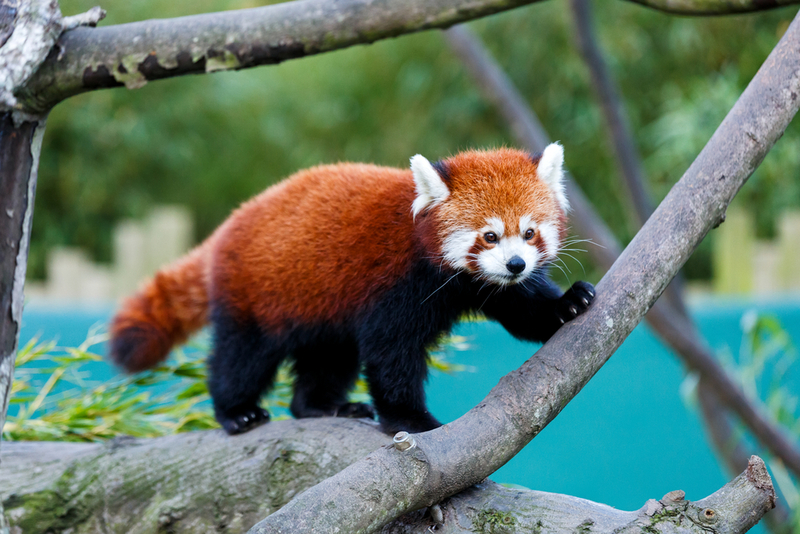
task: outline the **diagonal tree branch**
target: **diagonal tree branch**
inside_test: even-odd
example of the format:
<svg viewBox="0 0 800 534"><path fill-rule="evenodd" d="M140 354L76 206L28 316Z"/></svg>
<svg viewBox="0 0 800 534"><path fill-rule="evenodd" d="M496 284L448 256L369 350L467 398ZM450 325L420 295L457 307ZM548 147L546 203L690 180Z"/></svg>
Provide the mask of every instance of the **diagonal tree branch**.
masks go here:
<svg viewBox="0 0 800 534"><path fill-rule="evenodd" d="M597 286L597 298L587 312L559 330L549 342L517 370L505 376L489 395L466 415L439 429L413 436L416 446L405 450L383 448L305 492L252 529L253 533L310 530L317 524L338 525L351 532L375 530L406 511L430 505L483 479L505 463L544 428L594 375L639 322L705 235L722 221L728 204L783 132L800 105L800 18L797 17L698 157Z"/></svg>
<svg viewBox="0 0 800 534"><path fill-rule="evenodd" d="M633 207L634 219L640 229L655 209L646 186L645 173L635 145L619 91L608 69L598 44L591 18L591 10L588 0L569 0L575 26L575 40L590 74L592 88L595 92L599 102L599 106L605 121L618 169ZM679 273L664 292L663 299L680 314L688 319L688 313L683 297L683 280Z"/></svg>
<svg viewBox="0 0 800 534"><path fill-rule="evenodd" d="M592 88L596 94L602 114L607 125L612 148L620 175L623 179L630 197L639 226L643 225L654 209L645 185L645 174L635 146L619 92L609 72L602 54L599 50L591 18L590 6L587 0L570 0L570 6L575 24L574 34L578 49L590 73Z"/></svg>
<svg viewBox="0 0 800 534"><path fill-rule="evenodd" d="M575 24L575 34L579 49L589 70L593 88L597 94L614 150L620 173L623 178L635 209L633 214L640 228L653 212L649 194L646 190L643 167L624 113L622 101L615 83L607 67L595 35L589 0L571 0L570 4ZM745 451L741 442L735 439L727 411L705 379L698 382L698 401L705 424L713 445L725 462L729 472L734 473L747 463L749 454ZM688 313L683 296L682 281L678 275L666 290L659 304L671 316L676 316L691 328L691 334L699 342L701 338L695 325ZM767 525L774 532L786 531L789 512L784 504L778 500L774 512L766 516ZM693 349L692 353L701 352L699 358L704 361L713 359L711 355ZM682 353L681 358L691 361L698 357ZM662 326L658 331L663 337L669 333ZM659 310L655 311L655 320L659 322ZM757 412L754 405L748 412ZM681 341L676 340L670 343L674 346ZM693 347L700 343L692 343Z"/></svg>
<svg viewBox="0 0 800 534"><path fill-rule="evenodd" d="M775 455L781 457L794 473L800 466L800 453L775 424L748 400L741 390L718 363L709 349L699 338L692 324L666 309L664 303L658 301L645 317L656 332L689 366L708 378L708 386L714 388L715 393L731 410L735 412L765 446ZM550 142L540 123L504 73L476 39L465 27L459 26L444 32L448 40L465 64L488 99L493 102L509 124L519 143L533 151L540 151ZM592 239L599 246L588 249L597 264L608 269L620 254L620 245L571 177L568 182L568 195L574 209L571 218L579 234Z"/></svg>

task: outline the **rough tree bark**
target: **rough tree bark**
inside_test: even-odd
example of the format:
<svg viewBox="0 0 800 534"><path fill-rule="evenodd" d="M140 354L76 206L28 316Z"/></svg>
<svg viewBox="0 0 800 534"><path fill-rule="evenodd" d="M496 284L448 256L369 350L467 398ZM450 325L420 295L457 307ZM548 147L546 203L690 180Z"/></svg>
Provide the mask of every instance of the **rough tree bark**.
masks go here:
<svg viewBox="0 0 800 534"><path fill-rule="evenodd" d="M266 514L279 509L296 494L341 470L377 448L392 443L372 422L330 418L319 420L280 421L230 439L221 431L201 432L148 440L120 439L104 444L8 443L2 452L7 466L0 474L0 499L6 502L14 533L60 532L69 529L72 533L123 532L133 534L158 531L175 533L242 532ZM626 512L574 497L502 487L486 480L449 499L436 510L421 510L403 517L381 529L383 533L440 532L641 532L645 527L659 531L743 533L774 505L775 496L763 463L754 456L745 472L714 494L697 502L686 501L682 491L674 491L658 500L650 500L638 511ZM307 532L299 527L292 532Z"/></svg>
<svg viewBox="0 0 800 534"><path fill-rule="evenodd" d="M650 193L647 189L644 169L626 116L620 92L606 64L601 47L595 35L591 6L588 0L570 0L574 24L574 32L577 45L590 73L591 85L597 96L620 175L631 198L633 208L630 217L640 228L653 212ZM713 445L730 473L735 474L751 454L746 451L741 437L737 438L727 409L720 401L714 390L701 375L697 388L697 397L705 427ZM689 314L684 298L683 282L679 274L668 287L657 305L671 316L678 316L692 331L680 331L695 347L692 354L677 354L690 364L699 352L702 360L715 360L704 345L697 347L703 339ZM770 532L784 534L790 530L789 511L784 502L777 501L774 510L764 518ZM663 336L669 333L664 327L659 325L659 316L646 317L651 324L655 322L656 333ZM768 425L775 428L773 434L779 433L780 425L763 415ZM753 401L751 411L761 414L764 410ZM665 341L674 348L682 344L675 339ZM762 433L758 436L763 441L771 441L771 436ZM772 445L771 449L783 451L785 447ZM789 458L790 469L797 464ZM777 454L782 461L788 461Z"/></svg>
<svg viewBox="0 0 800 534"><path fill-rule="evenodd" d="M20 3L9 0L1 0L0 5L0 204L2 211L0 215L0 430L4 423L7 410L21 323L24 284L37 175L39 153L47 114L28 114L14 109L17 103L12 91L27 80L46 56L62 28L61 15L56 2L41 1ZM7 532L2 503L0 501L0 532Z"/></svg>

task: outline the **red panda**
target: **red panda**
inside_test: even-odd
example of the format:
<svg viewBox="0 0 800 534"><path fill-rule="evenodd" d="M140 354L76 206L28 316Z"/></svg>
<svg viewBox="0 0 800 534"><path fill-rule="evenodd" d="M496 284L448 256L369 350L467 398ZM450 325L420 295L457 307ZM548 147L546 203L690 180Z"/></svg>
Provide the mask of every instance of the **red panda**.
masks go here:
<svg viewBox="0 0 800 534"><path fill-rule="evenodd" d="M512 335L526 340L545 341L563 324L584 311L594 298L594 287L578 281L564 294L547 277L548 266L555 260L565 234L568 205L563 189L563 147L551 143L539 157L513 149L464 152L432 164L420 154L411 158L411 170L348 163L315 167L301 171L243 204L203 243L177 263L158 272L140 292L126 301L111 323L110 356L129 372L150 368L165 358L173 345L210 320L215 338L209 362L209 389L218 421L229 434L244 432L270 418L257 402L270 386L280 363L289 358L296 376L291 411L295 417L343 416L374 417L369 405L347 402L347 393L363 368L383 431L423 432L441 425L426 409L423 385L427 371L427 351L464 313L480 312L502 324Z"/></svg>

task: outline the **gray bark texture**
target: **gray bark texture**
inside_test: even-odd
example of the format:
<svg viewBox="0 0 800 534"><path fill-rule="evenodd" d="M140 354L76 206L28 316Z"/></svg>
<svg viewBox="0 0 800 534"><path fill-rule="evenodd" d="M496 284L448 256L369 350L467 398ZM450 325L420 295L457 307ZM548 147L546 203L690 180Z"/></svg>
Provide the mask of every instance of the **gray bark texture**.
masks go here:
<svg viewBox="0 0 800 534"><path fill-rule="evenodd" d="M0 499L5 503L13 534L69 531L74 533L217 532L242 532L266 514L275 511L299 493L379 448L393 450L390 438L380 432L373 422L328 418L324 419L276 422L232 438L217 430L148 440L120 439L105 444L7 443L2 452L6 467L0 474ZM775 496L763 462L754 456L745 472L711 496L696 502L685 501L682 491L674 491L658 500L647 501L639 511L627 512L574 497L503 487L485 480L433 508L414 511L383 527L382 533L465 532L694 532L743 533L774 505ZM322 532L321 528L306 531L299 526L292 532ZM340 532L352 532L343 526Z"/></svg>
<svg viewBox="0 0 800 534"><path fill-rule="evenodd" d="M168 19L157 19L98 28L81 27L62 33L53 52L28 83L16 90L16 97L30 110L46 110L67 97L87 91L119 86L138 88L153 80L188 74L240 69L283 61L432 28L440 28L541 0L428 0L297 0L270 6Z"/></svg>
<svg viewBox="0 0 800 534"><path fill-rule="evenodd" d="M297 0L276 5L169 19L158 19L99 28L80 27L63 33L53 51L32 78L24 85L14 84L14 95L26 109L33 112L44 112L66 98L86 91L121 86L137 89L150 81L179 75L245 68L297 58L432 28L442 28L541 0L315 0ZM692 14L745 12L798 3L800 0L739 0L735 1L705 0L674 2L663 0L637 0L642 4L662 10Z"/></svg>

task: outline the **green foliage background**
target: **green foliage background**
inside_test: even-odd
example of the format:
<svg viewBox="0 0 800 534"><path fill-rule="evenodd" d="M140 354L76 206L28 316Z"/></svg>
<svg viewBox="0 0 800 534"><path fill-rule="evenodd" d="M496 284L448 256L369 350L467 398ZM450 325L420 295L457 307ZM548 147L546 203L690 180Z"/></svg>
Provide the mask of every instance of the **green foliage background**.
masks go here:
<svg viewBox="0 0 800 534"><path fill-rule="evenodd" d="M185 203L194 210L199 239L210 233L240 202L295 170L320 163L346 160L405 166L415 152L439 159L464 148L512 145L510 134L489 105L485 103L438 31L431 31L262 68L161 81L138 90L114 89L78 96L58 105L50 116L42 154L29 272L33 278L43 278L46 251L56 243L87 247L98 261L111 260L111 223L126 217L142 217L153 203ZM708 18L668 16L624 1L594 3L598 33L621 90L656 200L662 198L692 161L785 30L797 8L786 8L758 14ZM568 6L564 0L549 0L472 23L539 115L552 136L566 146L566 162L601 214L624 242L632 236L625 195L620 186L599 112L595 105L586 70L575 49ZM755 211L760 235L771 235L776 214L785 207L800 206L800 129L795 121L736 201ZM198 0L190 2L105 0L106 24L257 6L268 2L237 0ZM709 248L706 242L686 267L690 278L709 276ZM89 9L97 0L61 0L62 11L69 15Z"/></svg>

